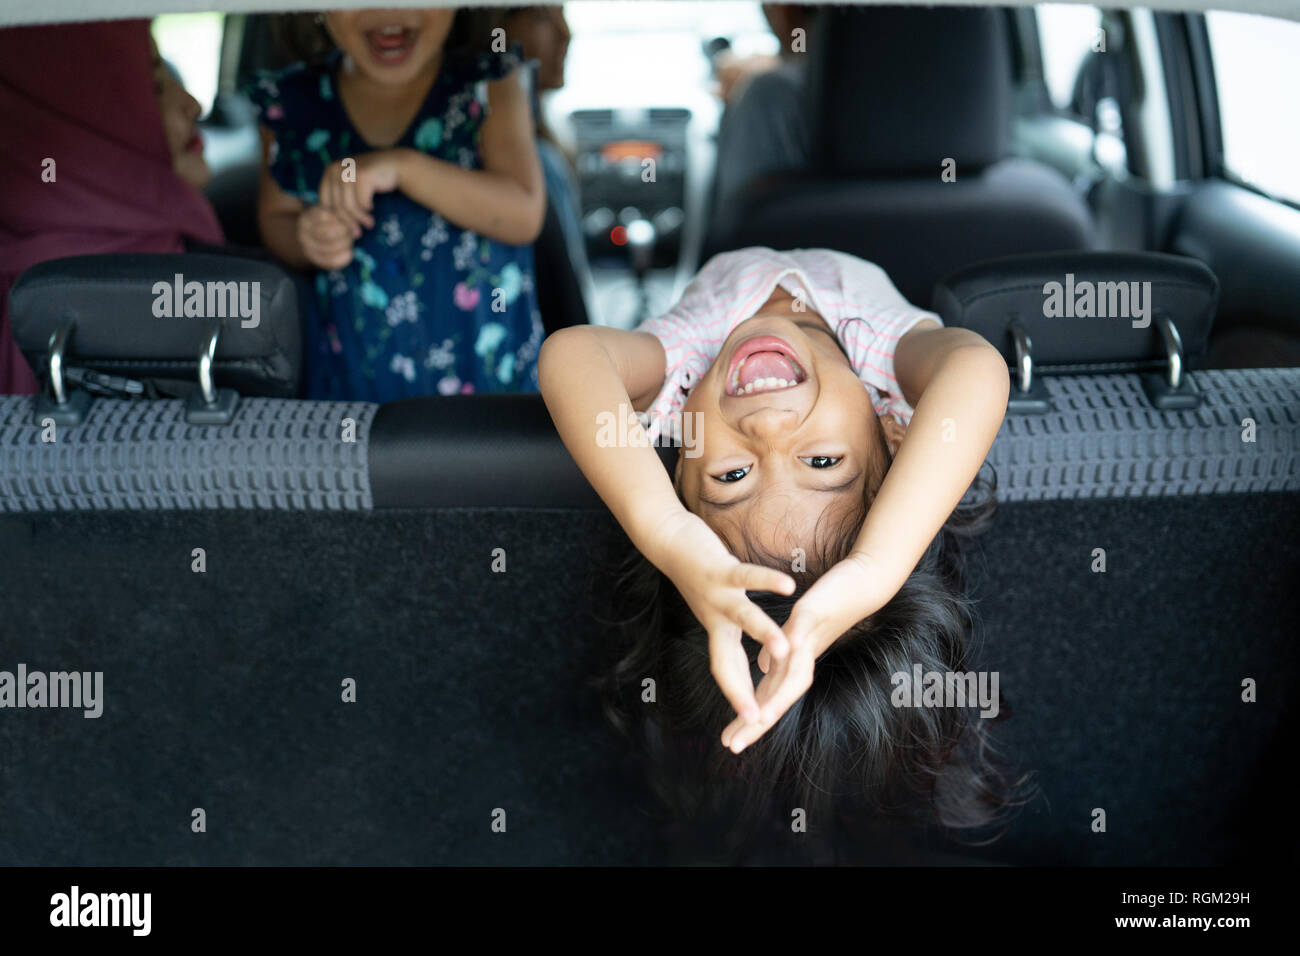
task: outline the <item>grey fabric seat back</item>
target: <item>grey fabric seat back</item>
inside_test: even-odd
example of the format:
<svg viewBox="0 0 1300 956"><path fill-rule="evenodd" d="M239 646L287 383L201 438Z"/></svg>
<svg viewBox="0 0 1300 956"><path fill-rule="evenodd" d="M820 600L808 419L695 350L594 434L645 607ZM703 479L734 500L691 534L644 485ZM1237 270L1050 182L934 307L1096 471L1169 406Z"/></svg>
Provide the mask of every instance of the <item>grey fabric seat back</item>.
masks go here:
<svg viewBox="0 0 1300 956"><path fill-rule="evenodd" d="M126 865L195 864L630 864L663 860L647 812L654 804L586 682L611 640L592 608L628 545L570 461L535 395L497 403L434 398L381 406L246 399L227 426L186 426L179 401L95 400L85 421L44 442L28 397L0 397L0 669L103 671L104 714L8 712L0 724L7 782L0 795L0 864ZM1267 831L1285 810L1273 769L1291 757L1300 565L1300 369L1192 371L1206 400L1194 411L1156 411L1133 373L1046 378L1053 411L1007 418L991 452L1001 505L973 568L979 668L999 671L1008 706L997 739L1043 791L995 845L951 852L1007 862L1188 865L1254 862L1276 853ZM182 822L198 800L226 823L197 841ZM525 824L504 841L484 822L498 805ZM355 677L362 704L339 703L342 678ZM1088 829L1097 806L1112 814L1107 834ZM1259 703L1240 702L1242 679L1259 681ZM180 811L182 826L157 825Z"/></svg>
<svg viewBox="0 0 1300 956"><path fill-rule="evenodd" d="M197 509L283 511L481 508L604 510L558 438L539 396L502 396L468 401L458 396L407 400L389 405L250 399L240 403L228 425L187 425L182 400L144 402L96 398L82 424L58 427L55 436L33 418L31 397L0 397L0 512L168 511ZM1191 371L1202 399L1194 410L1153 409L1137 373L1044 377L1050 409L1042 415L1007 415L987 460L998 470L1001 502L1084 497L1156 496L1265 491L1300 493L1300 369ZM1263 438L1243 442L1242 430L1252 421ZM674 460L675 448L659 449L666 466Z"/></svg>
<svg viewBox="0 0 1300 956"><path fill-rule="evenodd" d="M1013 94L1005 12L993 8L828 8L820 11L808 43L806 88L813 167L797 175L766 176L744 190L731 220L740 224L727 235L711 237L710 252L756 245L778 248L832 247L880 264L909 301L928 306L934 284L949 271L979 260L1025 252L1088 248L1092 240L1091 214L1064 177L1040 163L1008 158L1007 143Z"/></svg>

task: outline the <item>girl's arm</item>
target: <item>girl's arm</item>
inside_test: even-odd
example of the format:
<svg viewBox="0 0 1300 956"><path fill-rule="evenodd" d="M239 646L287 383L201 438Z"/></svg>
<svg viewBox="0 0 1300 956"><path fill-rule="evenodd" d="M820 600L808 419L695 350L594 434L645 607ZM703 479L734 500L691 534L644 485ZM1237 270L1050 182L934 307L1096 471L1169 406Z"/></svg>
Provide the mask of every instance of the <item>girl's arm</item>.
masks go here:
<svg viewBox="0 0 1300 956"><path fill-rule="evenodd" d="M535 142L530 103L516 72L489 84L489 113L480 132L484 169L471 171L415 151L406 151L401 187L412 199L436 211L453 224L510 244L521 245L533 242L541 231L546 209L545 183Z"/></svg>
<svg viewBox="0 0 1300 956"><path fill-rule="evenodd" d="M762 590L788 594L794 589L794 579L774 569L740 563L702 519L687 510L677 495L659 457L631 410L648 405L664 382L666 359L661 342L650 333L577 325L557 331L545 340L538 360L541 391L562 440L584 474L639 551L671 580L708 634L711 672L736 712L754 721L759 716L749 661L741 641L742 631L766 646L779 661L788 653L788 643L779 627L745 593Z"/></svg>
<svg viewBox="0 0 1300 956"><path fill-rule="evenodd" d="M643 408L663 384L666 360L660 340L648 333L591 326L574 326L559 330L545 339L538 359L541 391L560 436L579 468L641 553L660 568L658 532L664 518L684 509L654 448L647 441L641 446L601 447L597 441L602 423L622 413L614 434L645 434L639 423L626 421L633 409Z"/></svg>
<svg viewBox="0 0 1300 956"><path fill-rule="evenodd" d="M806 607L796 607L797 628L812 634L818 654L827 648L852 625L877 611L897 593L977 475L1003 420L1011 384L1004 357L975 332L956 328L942 328L927 320L900 338L893 365L901 390L915 410L899 449L867 513L849 558L834 567L805 595Z"/></svg>
<svg viewBox="0 0 1300 956"><path fill-rule="evenodd" d="M297 220L305 205L300 200L280 189L269 173L269 153L275 137L266 127L259 127L263 150L257 206L257 219L263 243L274 256L294 268L306 268L309 264L302 246L297 237Z"/></svg>
<svg viewBox="0 0 1300 956"><path fill-rule="evenodd" d="M897 454L867 514L853 551L856 559L866 567L875 582L872 613L899 590L975 478L992 445L1005 414L1010 386L1007 364L999 352L974 331L956 328L941 328L928 321L912 329L900 339L895 355L895 375L914 413Z"/></svg>
<svg viewBox="0 0 1300 956"><path fill-rule="evenodd" d="M458 227L516 246L533 242L541 231L546 207L545 185L534 138L531 109L517 73L489 83L489 111L480 132L483 168L475 171L407 147L376 151L355 156L355 171L346 179L342 159L326 168L320 187L321 205L336 212L351 225L354 235L373 227L373 194L397 189Z"/></svg>

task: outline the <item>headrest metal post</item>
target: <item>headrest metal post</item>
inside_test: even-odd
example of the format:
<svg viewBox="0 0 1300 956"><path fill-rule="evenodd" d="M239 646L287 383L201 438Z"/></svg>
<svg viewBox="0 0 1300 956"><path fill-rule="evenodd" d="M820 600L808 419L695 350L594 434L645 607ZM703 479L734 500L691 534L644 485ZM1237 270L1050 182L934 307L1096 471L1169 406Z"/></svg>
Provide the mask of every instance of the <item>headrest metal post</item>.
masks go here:
<svg viewBox="0 0 1300 956"><path fill-rule="evenodd" d="M1153 317L1162 340L1167 367L1165 375L1154 372L1143 373L1141 377L1142 384L1153 407L1160 410L1173 411L1189 410L1198 407L1201 401L1200 393L1192 376L1184 374L1184 355L1182 339L1175 324L1165 311L1157 311Z"/></svg>
<svg viewBox="0 0 1300 956"><path fill-rule="evenodd" d="M1168 385L1171 390L1178 390L1182 380L1183 364L1183 347L1181 337L1176 326L1166 313L1160 312L1157 317L1157 325L1165 348L1168 365Z"/></svg>
<svg viewBox="0 0 1300 956"><path fill-rule="evenodd" d="M67 406L68 396L64 373L64 360L67 348L75 326L74 321L65 315L50 334L47 353L49 376L54 402L59 407Z"/></svg>
<svg viewBox="0 0 1300 956"><path fill-rule="evenodd" d="M1016 357L1016 364L1019 376L1019 390L1023 393L1028 393L1031 389L1033 382L1032 340L1022 324L1018 319L1013 318L1009 326L1009 330L1012 336Z"/></svg>
<svg viewBox="0 0 1300 956"><path fill-rule="evenodd" d="M212 425L224 425L231 421L238 403L238 394L232 389L218 389L215 384L213 370L216 349L221 330L221 321L213 317L207 329L198 358L198 389L189 396L185 410L186 421L191 424Z"/></svg>
<svg viewBox="0 0 1300 956"><path fill-rule="evenodd" d="M66 373L66 360L76 323L72 314L63 314L49 336L47 351L47 367L50 389L37 395L33 405L33 422L42 428L49 419L57 425L74 425L82 422L92 402L91 393L80 389L70 389Z"/></svg>
<svg viewBox="0 0 1300 956"><path fill-rule="evenodd" d="M220 335L221 327L219 319L212 318L198 358L198 372L199 386L204 404L210 407L216 405L217 398L212 371L217 343Z"/></svg>
<svg viewBox="0 0 1300 956"><path fill-rule="evenodd" d="M1044 414L1052 410L1051 398L1041 380L1033 376L1033 346L1031 337L1016 313L1011 313L1006 328L1012 339L1015 356L1017 387L1012 389L1008 399L1008 412L1014 414Z"/></svg>

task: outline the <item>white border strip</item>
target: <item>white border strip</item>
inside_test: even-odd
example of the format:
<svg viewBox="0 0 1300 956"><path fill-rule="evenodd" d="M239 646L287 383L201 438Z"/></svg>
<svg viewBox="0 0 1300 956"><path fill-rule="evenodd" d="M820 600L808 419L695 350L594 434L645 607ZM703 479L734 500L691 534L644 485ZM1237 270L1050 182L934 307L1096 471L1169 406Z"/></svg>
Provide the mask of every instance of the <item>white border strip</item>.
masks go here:
<svg viewBox="0 0 1300 956"><path fill-rule="evenodd" d="M229 13L301 11L329 9L459 6L487 7L513 5L506 0L270 0L108 0L46 0L42 4L27 0L0 0L0 26L11 25L152 17L163 13L221 11ZM1134 9L1142 7L1165 11L1200 12L1213 9L1259 14L1300 21L1300 0L1149 0L1141 5L1124 2L1090 3L1086 0L1053 0ZM878 4L934 6L925 0L860 0L856 5L874 5ZM980 0L947 0L946 6L990 6ZM997 5L1035 6L1034 0L1001 0ZM684 2L708 2L704 0L680 0Z"/></svg>

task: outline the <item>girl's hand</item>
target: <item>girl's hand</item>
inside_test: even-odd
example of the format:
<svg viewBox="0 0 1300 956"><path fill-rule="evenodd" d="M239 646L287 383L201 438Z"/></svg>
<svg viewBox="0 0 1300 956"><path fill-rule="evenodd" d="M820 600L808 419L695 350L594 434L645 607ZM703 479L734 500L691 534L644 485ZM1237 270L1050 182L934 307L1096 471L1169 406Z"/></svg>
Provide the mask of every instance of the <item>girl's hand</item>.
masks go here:
<svg viewBox="0 0 1300 956"><path fill-rule="evenodd" d="M374 194L394 191L399 188L403 164L402 151L394 149L377 151L335 161L326 168L319 187L319 205L335 213L348 227L353 238L359 238L363 230L375 227L372 214Z"/></svg>
<svg viewBox="0 0 1300 956"><path fill-rule="evenodd" d="M761 713L757 720L747 720L741 715L725 728L722 735L722 744L738 754L768 731L812 685L817 654L811 641L793 648L784 659L774 660L769 655L764 676L757 689L756 698Z"/></svg>
<svg viewBox="0 0 1300 956"><path fill-rule="evenodd" d="M898 591L891 576L883 575L864 552L854 551L849 557L838 563L819 579L795 605L783 629L793 649L785 660L775 660L765 647L759 652L758 664L765 675L755 695L761 709L758 721L735 720L723 731L723 744L738 753L765 734L812 685L815 662L850 628L879 609Z"/></svg>
<svg viewBox="0 0 1300 956"><path fill-rule="evenodd" d="M749 720L758 720L759 714L749 661L741 640L744 633L764 645L774 659L783 659L790 649L781 628L748 597L745 591L768 591L791 594L796 584L791 577L774 569L740 562L701 518L683 509L660 527L657 564L678 589L691 611L708 632L711 672L732 708Z"/></svg>
<svg viewBox="0 0 1300 956"><path fill-rule="evenodd" d="M353 241L351 232L347 224L333 212L319 206L305 208L299 215L297 222L297 236L303 252L311 264L322 270L345 268L351 261L353 254Z"/></svg>
<svg viewBox="0 0 1300 956"><path fill-rule="evenodd" d="M863 552L853 551L850 555L832 567L796 603L783 629L794 648L810 642L817 658L821 656L835 641L857 623L877 611L896 593L903 580L893 585L894 575L887 575ZM760 654L758 664L766 674L771 661Z"/></svg>

